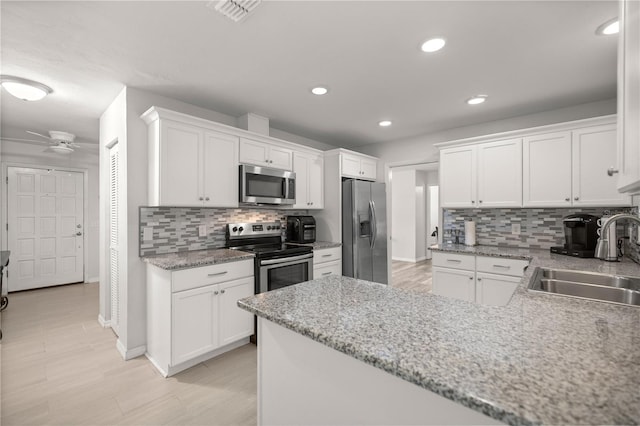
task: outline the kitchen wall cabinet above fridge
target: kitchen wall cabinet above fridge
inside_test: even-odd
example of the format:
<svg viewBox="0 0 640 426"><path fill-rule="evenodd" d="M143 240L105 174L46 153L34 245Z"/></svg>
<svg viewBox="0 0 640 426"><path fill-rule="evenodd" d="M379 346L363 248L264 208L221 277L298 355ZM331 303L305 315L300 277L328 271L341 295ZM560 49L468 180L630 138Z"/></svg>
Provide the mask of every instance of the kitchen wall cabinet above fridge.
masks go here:
<svg viewBox="0 0 640 426"><path fill-rule="evenodd" d="M152 107L141 116L148 126L149 164L148 200L150 206L221 207L234 208L239 206L239 163L269 167L300 172L300 177L296 183L297 188L295 208L318 209L323 208L323 153L319 150L258 134L163 108Z"/></svg>
<svg viewBox="0 0 640 426"><path fill-rule="evenodd" d="M608 175L607 170L616 164L616 134L615 117L609 116L584 120L469 139L437 145L440 149L440 175L441 207L446 208L480 208L608 206L629 206L631 201L629 197L618 192L616 178Z"/></svg>

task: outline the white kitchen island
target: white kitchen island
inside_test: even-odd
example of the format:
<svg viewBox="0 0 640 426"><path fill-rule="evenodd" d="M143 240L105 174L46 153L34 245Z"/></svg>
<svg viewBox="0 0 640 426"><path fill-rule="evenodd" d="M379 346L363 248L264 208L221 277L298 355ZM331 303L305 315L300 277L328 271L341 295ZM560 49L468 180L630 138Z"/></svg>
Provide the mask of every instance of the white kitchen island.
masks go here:
<svg viewBox="0 0 640 426"><path fill-rule="evenodd" d="M640 322L640 308L528 292L525 288L536 266L579 269L639 276L640 266L629 263L610 264L546 254L533 258L520 286L507 306L494 307L428 294L421 294L345 277L328 277L239 300L239 306L258 315L261 339L258 350L258 418L261 425L282 424L635 424L640 422L640 395L636 389L640 381L638 333Z"/></svg>

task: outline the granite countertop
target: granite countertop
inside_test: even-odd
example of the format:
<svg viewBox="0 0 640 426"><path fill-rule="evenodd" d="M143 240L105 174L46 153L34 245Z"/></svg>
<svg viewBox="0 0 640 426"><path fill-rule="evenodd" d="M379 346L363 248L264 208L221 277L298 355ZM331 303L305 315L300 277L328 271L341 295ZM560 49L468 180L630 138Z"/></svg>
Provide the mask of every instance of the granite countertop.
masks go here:
<svg viewBox="0 0 640 426"><path fill-rule="evenodd" d="M166 270L175 270L203 266L237 261L242 260L251 259L255 258L254 254L232 249L221 248L219 249L214 249L190 251L157 255L142 257L143 261Z"/></svg>
<svg viewBox="0 0 640 426"><path fill-rule="evenodd" d="M240 300L238 306L335 349L505 423L514 424L640 424L640 308L526 291L526 287L536 266L636 275L640 276L640 266L632 262L610 263L592 259L579 259L538 250L506 249L459 246L457 252L498 256L508 254L532 260L521 283L507 306L492 307L429 294L421 294L384 285L345 277L331 276ZM438 249L453 251L455 247L444 246Z"/></svg>
<svg viewBox="0 0 640 426"><path fill-rule="evenodd" d="M315 250L326 249L328 248L341 247L341 243L332 242L320 241L315 241L317 242L310 243L298 244L296 245L308 246L312 247ZM292 244L296 244L297 243L290 243Z"/></svg>

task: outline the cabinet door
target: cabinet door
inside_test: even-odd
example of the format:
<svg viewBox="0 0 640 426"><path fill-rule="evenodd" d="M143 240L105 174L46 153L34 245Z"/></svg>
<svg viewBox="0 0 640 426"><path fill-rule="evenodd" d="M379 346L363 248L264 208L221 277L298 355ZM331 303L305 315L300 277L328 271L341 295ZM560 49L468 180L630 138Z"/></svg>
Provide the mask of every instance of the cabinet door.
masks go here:
<svg viewBox="0 0 640 426"><path fill-rule="evenodd" d="M219 307L220 347L249 336L254 333L254 323L252 314L239 308L236 303L240 299L254 295L254 277L248 277L237 280L220 284L220 293L218 297Z"/></svg>
<svg viewBox="0 0 640 426"><path fill-rule="evenodd" d="M521 278L517 277L499 275L482 273L477 273L476 284L476 302L482 304L496 306L503 306L507 304L521 281Z"/></svg>
<svg viewBox="0 0 640 426"><path fill-rule="evenodd" d="M640 134L640 84L640 2L629 0L619 2L620 31L619 38L617 94L618 103L617 114L619 134L618 139L618 165L615 169L619 171L618 185L619 190L628 193L637 193L640 187Z"/></svg>
<svg viewBox="0 0 640 426"><path fill-rule="evenodd" d="M270 146L268 154L268 162L270 167L287 170L292 170L293 162L293 151L288 149L275 146Z"/></svg>
<svg viewBox="0 0 640 426"><path fill-rule="evenodd" d="M573 205L594 206L604 206L629 205L630 201L629 197L619 193L617 189L617 177L606 174L609 168L616 168L616 124L597 126L576 130L572 134L573 177L572 181L573 189Z"/></svg>
<svg viewBox="0 0 640 426"><path fill-rule="evenodd" d="M476 206L476 146L466 146L464 147L444 149L440 151L440 189L441 207L447 208L472 207Z"/></svg>
<svg viewBox="0 0 640 426"><path fill-rule="evenodd" d="M260 166L269 166L268 159L268 152L269 148L268 145L263 143L244 138L240 138L240 151L239 158L241 163L253 164Z"/></svg>
<svg viewBox="0 0 640 426"><path fill-rule="evenodd" d="M178 123L168 120L161 121L159 157L160 155L160 168L159 172L160 182L160 190L159 205L182 206L189 206L202 205L202 171L203 161L200 153L204 132L196 127Z"/></svg>
<svg viewBox="0 0 640 426"><path fill-rule="evenodd" d="M309 191L309 183L310 177L309 173L310 163L310 159L305 155L299 153L295 153L294 156L293 170L296 175L296 189L295 187L296 202L292 208L305 209L310 208Z"/></svg>
<svg viewBox="0 0 640 426"><path fill-rule="evenodd" d="M477 175L478 185L478 207L522 207L522 139L513 139L482 144L477 147L478 165Z"/></svg>
<svg viewBox="0 0 640 426"><path fill-rule="evenodd" d="M433 290L433 294L454 298L471 302L475 301L475 272L469 271L437 267L433 267L432 284Z"/></svg>
<svg viewBox="0 0 640 426"><path fill-rule="evenodd" d="M341 261L332 261L334 262L329 262L315 266L314 264L313 273L313 279L323 278L331 275L342 276L342 268Z"/></svg>
<svg viewBox="0 0 640 426"><path fill-rule="evenodd" d="M323 157L319 155L310 157L308 165L308 199L310 203L308 209L322 209L324 206L324 164Z"/></svg>
<svg viewBox="0 0 640 426"><path fill-rule="evenodd" d="M361 177L367 179L376 180L377 174L377 162L374 160L366 158L362 158L360 162Z"/></svg>
<svg viewBox="0 0 640 426"><path fill-rule="evenodd" d="M217 348L218 334L216 324L217 310L215 306L217 300L214 291L218 286L209 286L175 293L172 296L172 365L178 364Z"/></svg>
<svg viewBox="0 0 640 426"><path fill-rule="evenodd" d="M203 154L204 166L203 193L205 200L204 205L210 207L238 207L238 181L239 177L238 160L238 137L222 134L205 132Z"/></svg>
<svg viewBox="0 0 640 426"><path fill-rule="evenodd" d="M361 178L361 171L360 158L356 156L345 154L341 154L342 175L357 178Z"/></svg>
<svg viewBox="0 0 640 426"><path fill-rule="evenodd" d="M571 207L571 181L572 177L571 166L571 132L558 132L523 138L523 207Z"/></svg>

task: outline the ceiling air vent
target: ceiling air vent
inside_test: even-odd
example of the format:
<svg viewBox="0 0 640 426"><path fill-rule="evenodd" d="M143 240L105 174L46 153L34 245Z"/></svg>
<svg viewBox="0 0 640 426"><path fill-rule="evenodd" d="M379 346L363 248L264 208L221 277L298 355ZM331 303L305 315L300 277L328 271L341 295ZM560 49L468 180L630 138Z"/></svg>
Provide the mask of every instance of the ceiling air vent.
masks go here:
<svg viewBox="0 0 640 426"><path fill-rule="evenodd" d="M220 1L210 1L207 5L233 21L238 22L245 18L248 14L260 4L262 0L222 0Z"/></svg>

